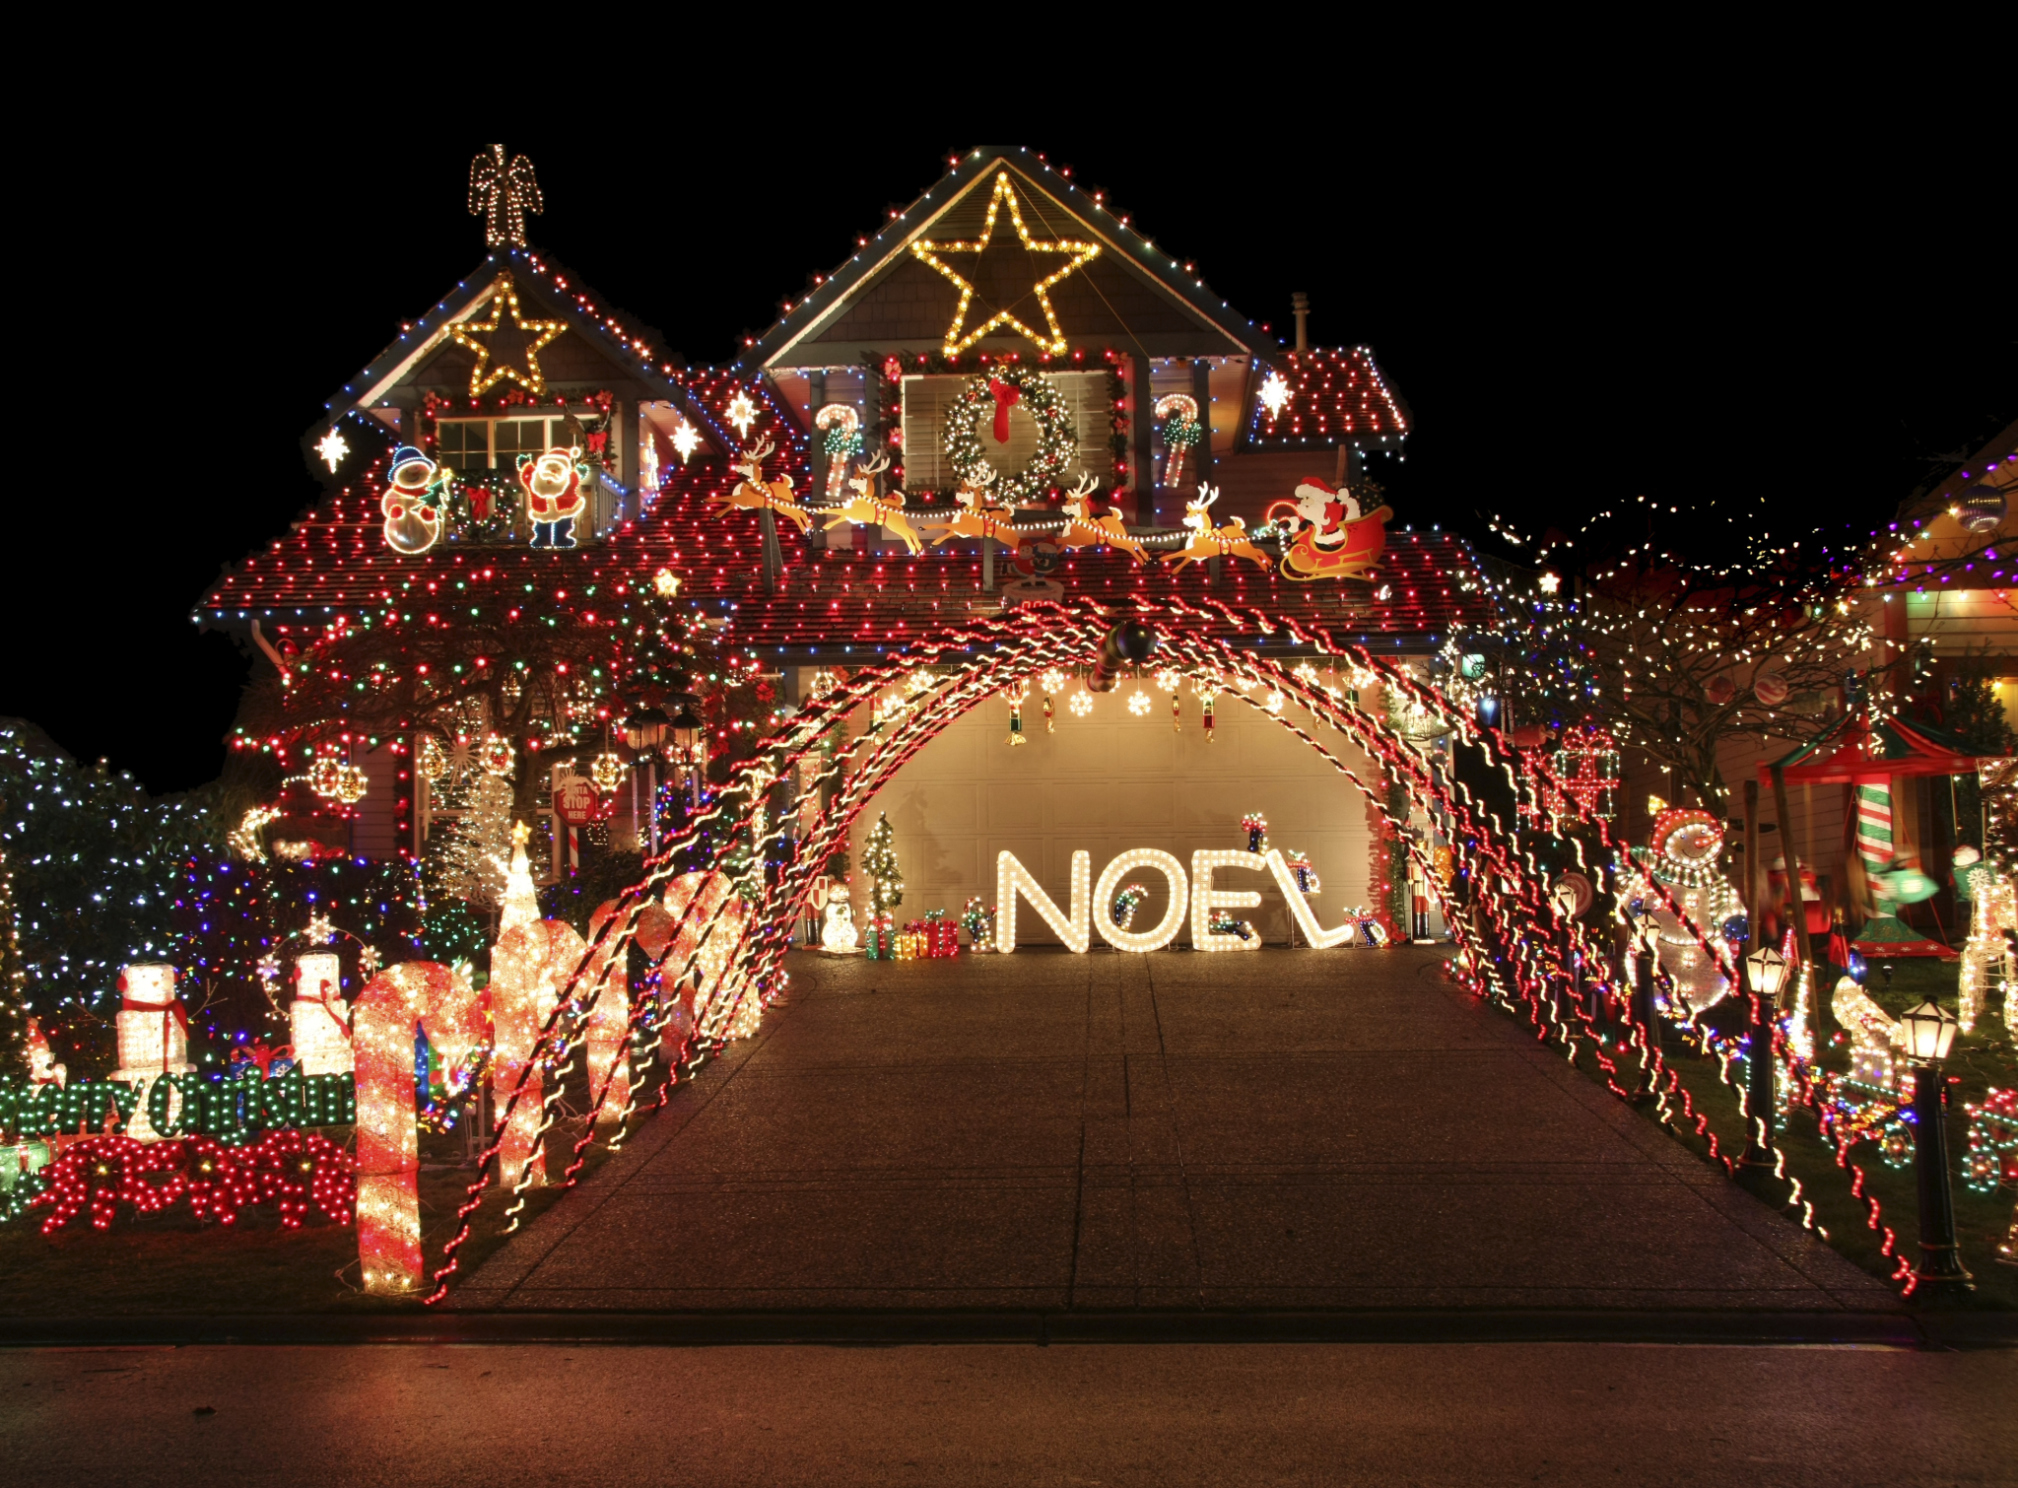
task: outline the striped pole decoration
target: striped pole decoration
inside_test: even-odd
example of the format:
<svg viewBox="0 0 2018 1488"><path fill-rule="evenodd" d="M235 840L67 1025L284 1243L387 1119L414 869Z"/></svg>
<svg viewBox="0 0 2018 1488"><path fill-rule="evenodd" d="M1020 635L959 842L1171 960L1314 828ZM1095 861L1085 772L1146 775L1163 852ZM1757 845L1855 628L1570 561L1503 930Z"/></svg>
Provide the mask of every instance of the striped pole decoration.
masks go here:
<svg viewBox="0 0 2018 1488"><path fill-rule="evenodd" d="M1894 855L1890 783L1882 779L1876 782L1861 781L1856 785L1857 809L1856 847L1867 871L1875 874L1888 868Z"/></svg>

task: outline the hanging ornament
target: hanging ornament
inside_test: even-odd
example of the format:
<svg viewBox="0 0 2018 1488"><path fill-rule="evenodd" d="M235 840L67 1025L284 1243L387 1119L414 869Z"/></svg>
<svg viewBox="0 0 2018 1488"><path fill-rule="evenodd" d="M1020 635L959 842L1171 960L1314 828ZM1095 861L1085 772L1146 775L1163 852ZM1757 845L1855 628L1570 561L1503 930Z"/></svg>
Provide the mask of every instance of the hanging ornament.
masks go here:
<svg viewBox="0 0 2018 1488"><path fill-rule="evenodd" d="M347 805L353 805L364 798L369 788L369 777L363 769L350 765L341 765L336 772L335 788L331 793L335 799Z"/></svg>
<svg viewBox="0 0 2018 1488"><path fill-rule="evenodd" d="M816 699L822 699L832 694L839 687L839 679L835 672L822 668L812 674L809 684L809 695Z"/></svg>
<svg viewBox="0 0 2018 1488"><path fill-rule="evenodd" d="M1093 697L1090 691L1082 685L1081 689L1072 696L1069 706L1074 715L1083 718L1090 715L1093 710Z"/></svg>
<svg viewBox="0 0 2018 1488"><path fill-rule="evenodd" d="M501 735L494 732L486 735L478 751L478 762L484 770L494 776L502 778L510 775L514 766L515 752L510 742Z"/></svg>
<svg viewBox="0 0 2018 1488"><path fill-rule="evenodd" d="M433 783L439 783L448 775L450 767L450 757L437 737L432 734L423 734L415 750L415 767L422 777Z"/></svg>
<svg viewBox="0 0 2018 1488"><path fill-rule="evenodd" d="M1025 745L1028 741L1023 731L1021 716L1021 706L1027 697L1028 691L1027 685L1020 685L1005 694L1009 703L1010 712L1009 733L1005 743L1011 746Z"/></svg>
<svg viewBox="0 0 2018 1488"><path fill-rule="evenodd" d="M1173 732L1181 732L1181 693L1173 689L1170 700Z"/></svg>
<svg viewBox="0 0 2018 1488"><path fill-rule="evenodd" d="M590 766L590 779L598 791L607 795L617 790L624 777L623 761L614 753L606 749L594 758Z"/></svg>
<svg viewBox="0 0 2018 1488"><path fill-rule="evenodd" d="M1055 718L1053 701L1048 692L1043 699L1043 713L1047 734L1055 733Z"/></svg>
<svg viewBox="0 0 2018 1488"><path fill-rule="evenodd" d="M344 763L339 756L329 753L317 755L307 773L307 782L312 792L326 798L336 798L343 784Z"/></svg>
<svg viewBox="0 0 2018 1488"><path fill-rule="evenodd" d="M1131 696L1128 703L1129 710L1132 715L1140 717L1147 716L1152 710L1152 702L1148 694L1138 687Z"/></svg>
<svg viewBox="0 0 2018 1488"><path fill-rule="evenodd" d="M1980 536L1996 532L2007 516L2007 497L2002 490L1985 482L1971 485L1961 492L1952 510L1958 521L1969 533Z"/></svg>

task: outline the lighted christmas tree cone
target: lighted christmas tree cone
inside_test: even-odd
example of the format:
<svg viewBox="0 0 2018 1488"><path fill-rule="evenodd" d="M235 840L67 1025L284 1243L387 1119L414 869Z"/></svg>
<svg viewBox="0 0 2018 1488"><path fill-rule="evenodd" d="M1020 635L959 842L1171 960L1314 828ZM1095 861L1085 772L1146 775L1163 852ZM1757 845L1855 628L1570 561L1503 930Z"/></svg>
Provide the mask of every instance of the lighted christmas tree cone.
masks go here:
<svg viewBox="0 0 2018 1488"><path fill-rule="evenodd" d="M529 1167L534 1185L545 1181L544 1153L536 1138L543 1118L543 1074L531 1056L540 1034L587 948L580 935L564 922L539 920L525 847L527 830L521 823L514 828L514 850L508 874L500 935L492 951L489 993L494 1032L490 1082L494 1107L500 1120L515 1093L518 1098L502 1131L499 1184L515 1189Z"/></svg>
<svg viewBox="0 0 2018 1488"><path fill-rule="evenodd" d="M147 1114L152 1083L164 1075L191 1073L195 1067L187 1058L187 1013L175 996L176 968L161 963L140 963L125 967L116 981L123 1003L116 1022L120 1065L111 1079L140 1086L126 1133L135 1140L146 1142L162 1138ZM170 1121L174 1122L180 1107L180 1094L170 1094Z"/></svg>
<svg viewBox="0 0 2018 1488"><path fill-rule="evenodd" d="M314 952L296 958L296 995L290 1006L290 1037L298 1067L305 1076L351 1073L354 1066L349 1024L349 1006L340 998L341 977L339 957L333 952Z"/></svg>
<svg viewBox="0 0 2018 1488"><path fill-rule="evenodd" d="M354 1010L357 1093L357 1226L363 1286L366 1292L396 1294L414 1290L421 1281L423 1264L417 1188L418 1148L415 1066L415 1034L420 1031L449 1068L466 1063L484 1042L487 1032L478 999L464 978L450 968L433 962L403 963L380 972L364 987Z"/></svg>

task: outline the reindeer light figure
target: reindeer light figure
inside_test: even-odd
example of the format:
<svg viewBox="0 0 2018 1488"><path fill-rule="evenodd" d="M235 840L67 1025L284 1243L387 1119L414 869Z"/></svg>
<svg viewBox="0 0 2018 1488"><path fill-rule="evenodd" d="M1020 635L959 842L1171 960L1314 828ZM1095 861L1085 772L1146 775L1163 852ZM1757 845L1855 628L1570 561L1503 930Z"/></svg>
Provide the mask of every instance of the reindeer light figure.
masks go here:
<svg viewBox="0 0 2018 1488"><path fill-rule="evenodd" d="M887 500L878 497L876 490L878 476L890 467L890 456L884 453L861 465L857 473L847 478L846 484L855 494L840 506L822 509L821 515L827 518L825 529L830 531L844 524L879 525L904 542L912 555L920 554L924 545L904 510L904 494L899 490L892 489Z"/></svg>
<svg viewBox="0 0 2018 1488"><path fill-rule="evenodd" d="M1023 537L1013 525L1012 512L991 503L989 487L994 483L995 472L984 465L981 472L956 490L955 498L959 508L946 522L943 530L931 539L935 545L956 537L994 540L1014 551Z"/></svg>
<svg viewBox="0 0 2018 1488"><path fill-rule="evenodd" d="M1183 525L1191 534L1183 548L1163 556L1163 562L1181 569L1185 564L1215 557L1233 556L1246 559L1265 569L1272 567L1272 560L1250 540L1242 518L1235 514L1226 525L1215 530L1210 525L1209 508L1219 499L1219 487L1201 486L1200 499L1187 502Z"/></svg>
<svg viewBox="0 0 2018 1488"><path fill-rule="evenodd" d="M1148 562L1148 555L1141 543L1128 534L1120 517L1112 512L1096 519L1090 514L1089 501L1099 483L1098 478L1083 471L1076 485L1064 495L1063 510L1066 516L1066 525L1058 540L1060 548L1069 549L1106 544L1131 554L1138 563Z"/></svg>
<svg viewBox="0 0 2018 1488"><path fill-rule="evenodd" d="M782 514L797 523L802 532L810 530L810 514L804 507L792 500L793 482L788 474L773 482L763 480L762 461L774 451L774 442L767 436L757 448L741 451L731 466L742 478L727 495L710 495L709 500L722 502L726 509L770 510Z"/></svg>

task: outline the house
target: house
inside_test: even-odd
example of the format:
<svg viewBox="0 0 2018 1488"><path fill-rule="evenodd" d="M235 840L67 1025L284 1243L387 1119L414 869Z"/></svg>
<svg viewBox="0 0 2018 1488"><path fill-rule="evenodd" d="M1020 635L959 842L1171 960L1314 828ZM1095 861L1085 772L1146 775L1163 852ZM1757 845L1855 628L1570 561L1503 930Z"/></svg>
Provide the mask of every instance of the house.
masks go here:
<svg viewBox="0 0 2018 1488"><path fill-rule="evenodd" d="M1393 521L1362 468L1366 452L1397 448L1412 427L1409 409L1366 347L1323 348L1279 343L1105 201L1029 150L981 147L965 155L725 367L690 368L652 331L605 303L579 276L504 232L480 265L335 394L305 443L330 489L282 538L229 571L197 607L201 623L239 630L283 668L376 613L423 604L446 627L464 607L532 594L543 605L638 589L665 573L723 643L798 700L827 673L881 658L941 625L1036 598L1176 592L1319 626L1397 657L1428 657L1458 624L1484 624L1493 613L1471 549L1423 511ZM1195 695L1160 693L1153 724L1112 696L1086 720L1059 706L1034 748L1001 750L1006 703L987 703L935 741L885 794L911 881L926 904L953 910L992 884L993 851L1006 844L1048 874L1076 847L1226 845L1243 810L1262 809L1336 881L1340 901L1369 891L1367 819L1326 765L1246 709L1225 708L1207 736ZM418 853L460 808L413 768L415 741L391 736L342 743L362 796L340 809L349 845L368 854ZM544 786L538 832L548 876L565 872L577 848L554 806L576 765L562 763ZM632 773L611 831L627 839L651 828ZM1314 568L1292 572L1292 528ZM548 459L561 506L539 486ZM1256 648L1297 650L1279 631Z"/></svg>

